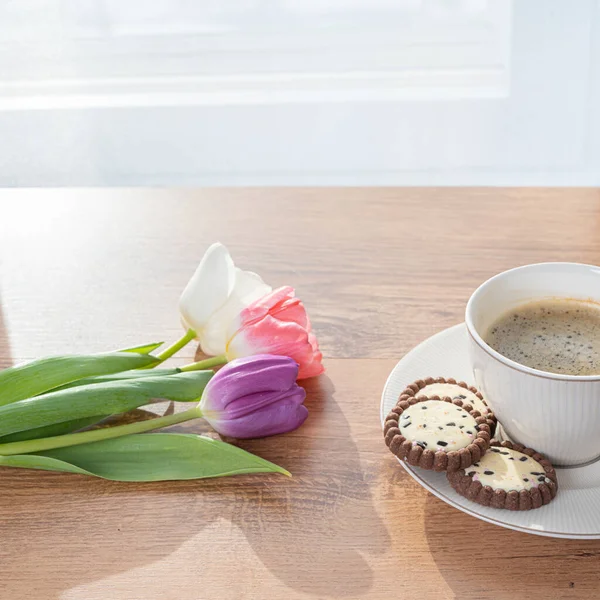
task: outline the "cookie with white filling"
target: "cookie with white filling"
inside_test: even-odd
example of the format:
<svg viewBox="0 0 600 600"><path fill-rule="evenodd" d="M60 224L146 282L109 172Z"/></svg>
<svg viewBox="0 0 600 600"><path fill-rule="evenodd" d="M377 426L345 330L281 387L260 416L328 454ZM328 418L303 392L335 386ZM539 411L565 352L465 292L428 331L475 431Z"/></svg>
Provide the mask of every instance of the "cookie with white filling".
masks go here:
<svg viewBox="0 0 600 600"><path fill-rule="evenodd" d="M449 482L459 494L482 505L496 508L512 510L530 510L548 504L556 495L558 489L556 472L550 462L534 450L517 444L493 441L486 455L466 469L461 469L447 475Z"/></svg>
<svg viewBox="0 0 600 600"><path fill-rule="evenodd" d="M399 399L405 399L409 397L417 397L424 396L430 398L450 398L453 400L460 400L464 406L469 405L482 416L487 418L491 433L494 434L496 423L496 418L485 400L481 392L476 388L462 381L457 381L453 378L433 377L417 380L406 387L404 391L400 394Z"/></svg>
<svg viewBox="0 0 600 600"><path fill-rule="evenodd" d="M384 428L385 442L392 453L410 464L427 470L450 471L467 468L480 460L489 446L491 435L487 419L459 400L421 397L414 397L402 398L387 416Z"/></svg>

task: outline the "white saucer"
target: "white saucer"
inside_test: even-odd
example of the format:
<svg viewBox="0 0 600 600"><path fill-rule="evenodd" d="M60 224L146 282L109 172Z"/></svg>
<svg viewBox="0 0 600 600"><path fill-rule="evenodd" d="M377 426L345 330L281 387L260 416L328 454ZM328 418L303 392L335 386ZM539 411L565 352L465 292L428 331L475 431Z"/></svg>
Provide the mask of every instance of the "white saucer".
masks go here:
<svg viewBox="0 0 600 600"><path fill-rule="evenodd" d="M420 469L399 461L415 480L446 503L473 516L496 525L528 533L559 538L582 539L600 539L600 461L577 468L557 469L559 489L558 496L548 505L531 511L515 512L485 507L470 501L457 494L448 483L445 474ZM382 396L381 407L381 420L383 425L385 417L397 401L399 395L408 384L420 378L442 376L473 383L473 378L468 351L466 327L463 323L443 331L422 342L399 361L387 380Z"/></svg>

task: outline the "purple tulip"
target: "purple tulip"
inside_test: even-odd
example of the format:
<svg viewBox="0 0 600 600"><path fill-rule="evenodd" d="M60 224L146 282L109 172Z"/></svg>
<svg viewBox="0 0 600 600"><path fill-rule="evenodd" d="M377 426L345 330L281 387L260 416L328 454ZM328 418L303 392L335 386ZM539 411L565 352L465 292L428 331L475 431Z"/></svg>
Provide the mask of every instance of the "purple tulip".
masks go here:
<svg viewBox="0 0 600 600"><path fill-rule="evenodd" d="M306 395L305 390L296 384L298 364L290 357L260 354L233 360L217 372L207 385L202 396L199 406L203 416L217 432L223 435L243 439L269 436L294 430L304 422L308 415L308 409L302 404Z"/></svg>

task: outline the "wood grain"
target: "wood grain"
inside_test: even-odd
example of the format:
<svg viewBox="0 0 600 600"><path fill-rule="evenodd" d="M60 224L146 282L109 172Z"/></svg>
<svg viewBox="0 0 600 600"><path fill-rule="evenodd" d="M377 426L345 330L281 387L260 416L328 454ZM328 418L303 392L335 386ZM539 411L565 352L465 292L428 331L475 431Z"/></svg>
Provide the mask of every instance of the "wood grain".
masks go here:
<svg viewBox="0 0 600 600"><path fill-rule="evenodd" d="M307 382L309 418L300 430L284 436L242 443L244 447L293 471L294 479L253 477L156 484L121 484L68 475L0 469L1 565L0 599L129 600L308 598L499 599L530 598L591 598L600 594L597 572L600 542L553 540L500 529L452 509L423 490L399 467L383 445L378 416L380 393L389 371L402 354L432 333L460 321L468 295L482 280L503 269L535 261L560 260L600 263L600 193L596 190L514 189L31 190L0 192L0 245L1 257L0 366L52 352L101 350L180 336L176 305L178 296L207 245L218 238L229 246L239 266L259 271L272 285L293 284L308 306L326 358L327 375ZM201 423L191 423L179 430L208 431ZM195 348L189 347L178 360L189 361Z"/></svg>

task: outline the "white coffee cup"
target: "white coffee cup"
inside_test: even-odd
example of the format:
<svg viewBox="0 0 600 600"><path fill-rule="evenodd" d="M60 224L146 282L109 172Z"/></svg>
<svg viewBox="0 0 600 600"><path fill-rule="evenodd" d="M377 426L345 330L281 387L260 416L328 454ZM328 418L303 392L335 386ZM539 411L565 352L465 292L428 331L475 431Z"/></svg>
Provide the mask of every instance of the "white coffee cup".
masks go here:
<svg viewBox="0 0 600 600"><path fill-rule="evenodd" d="M582 464L600 458L600 375L576 376L550 373L527 367L503 356L488 345L483 338L495 320L505 312L529 301L547 298L564 298L600 301L600 267L574 263L543 263L524 266L498 274L484 283L473 293L466 307L466 323L475 380L510 439L535 449L548 457L555 465L566 466Z"/></svg>

